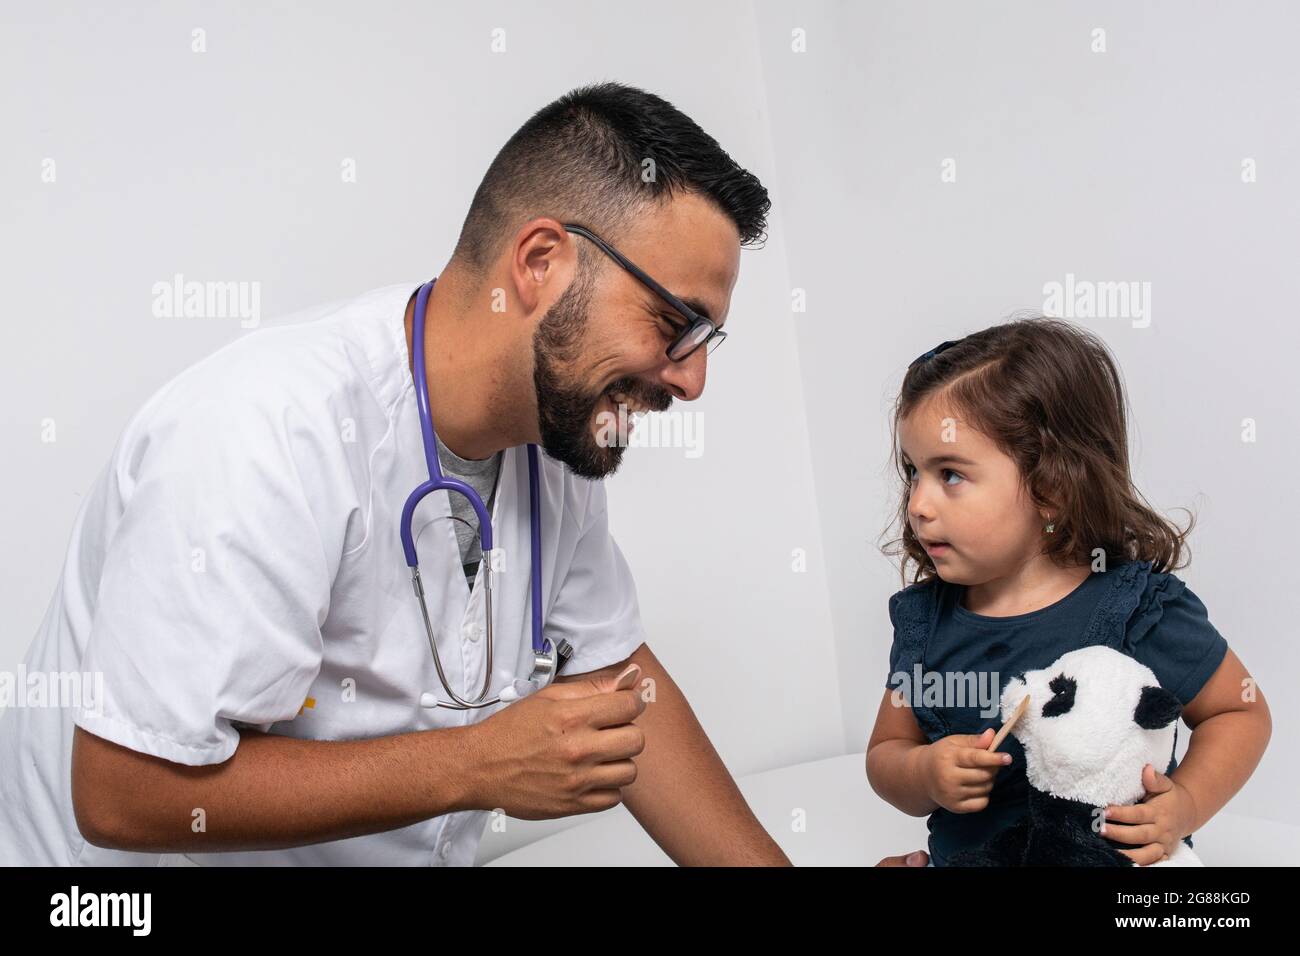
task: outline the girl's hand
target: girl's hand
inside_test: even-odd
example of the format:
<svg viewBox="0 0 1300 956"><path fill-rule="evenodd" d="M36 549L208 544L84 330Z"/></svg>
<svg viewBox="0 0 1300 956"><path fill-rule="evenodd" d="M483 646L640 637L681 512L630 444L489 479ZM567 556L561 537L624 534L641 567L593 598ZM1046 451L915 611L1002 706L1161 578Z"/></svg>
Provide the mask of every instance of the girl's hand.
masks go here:
<svg viewBox="0 0 1300 956"><path fill-rule="evenodd" d="M995 735L991 728L978 735L949 735L922 747L922 767L927 795L936 803L954 813L976 812L986 808L997 771L1012 760L1009 754L987 751Z"/></svg>
<svg viewBox="0 0 1300 956"><path fill-rule="evenodd" d="M1190 833L1195 824L1196 808L1189 792L1182 786L1148 764L1144 767L1142 779L1146 794L1142 802L1132 806L1107 806L1101 833L1109 839L1138 847L1134 850L1120 851L1139 865L1148 865L1162 860L1173 854L1182 838Z"/></svg>

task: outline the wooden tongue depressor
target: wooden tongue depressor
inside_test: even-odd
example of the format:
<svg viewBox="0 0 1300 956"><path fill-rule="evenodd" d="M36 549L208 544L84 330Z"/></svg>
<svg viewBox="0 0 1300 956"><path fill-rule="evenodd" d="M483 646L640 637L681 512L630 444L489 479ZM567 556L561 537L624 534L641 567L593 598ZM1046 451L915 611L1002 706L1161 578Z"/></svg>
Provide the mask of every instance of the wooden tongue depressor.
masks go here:
<svg viewBox="0 0 1300 956"><path fill-rule="evenodd" d="M1027 709L1031 698L1026 694L1010 717L998 731L988 749L990 751L996 751L1001 743Z"/></svg>

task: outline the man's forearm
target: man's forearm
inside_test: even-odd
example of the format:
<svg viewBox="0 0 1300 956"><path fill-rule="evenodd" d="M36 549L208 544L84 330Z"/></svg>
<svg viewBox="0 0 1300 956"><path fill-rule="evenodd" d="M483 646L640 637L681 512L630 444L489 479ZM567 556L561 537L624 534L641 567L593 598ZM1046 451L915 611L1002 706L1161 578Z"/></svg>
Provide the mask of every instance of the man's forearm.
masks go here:
<svg viewBox="0 0 1300 956"><path fill-rule="evenodd" d="M635 722L646 736L645 750L636 758L637 780L623 791L623 803L658 845L679 865L743 866L748 865L791 865L787 857L755 817L694 714L685 696L645 644L629 660L642 666L642 683L653 678L654 698Z"/></svg>
<svg viewBox="0 0 1300 956"><path fill-rule="evenodd" d="M471 763L469 728L451 728L356 741L318 741L244 731L235 754L222 764L196 767L172 763L104 741L78 728L74 749L73 795L79 825L90 842L113 848L150 852L210 852L283 848L359 836L402 827L468 806L463 771Z"/></svg>

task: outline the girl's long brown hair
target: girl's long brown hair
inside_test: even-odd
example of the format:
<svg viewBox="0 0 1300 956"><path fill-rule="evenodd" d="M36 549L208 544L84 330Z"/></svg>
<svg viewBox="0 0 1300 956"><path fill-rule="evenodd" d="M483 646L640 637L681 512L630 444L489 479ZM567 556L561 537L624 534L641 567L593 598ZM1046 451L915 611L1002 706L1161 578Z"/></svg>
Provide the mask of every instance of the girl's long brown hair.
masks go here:
<svg viewBox="0 0 1300 956"><path fill-rule="evenodd" d="M906 584L909 564L916 564L913 584L937 576L935 566L911 528L907 513L911 483L902 459L898 438L899 423L926 400L942 394L946 406L966 424L988 437L1013 459L1034 505L1050 511L1055 533L1044 535L1044 553L1062 567L1091 564L1103 549L1108 566L1130 560L1150 560L1155 571L1177 570L1191 559L1186 539L1196 519L1189 510L1187 528L1181 528L1155 511L1132 483L1129 465L1127 422L1129 405L1117 364L1104 343L1093 333L1062 320L1038 317L1018 319L976 332L907 370L891 421L892 459L902 485L900 506L885 533L902 531L881 549L890 557L901 556L900 572Z"/></svg>

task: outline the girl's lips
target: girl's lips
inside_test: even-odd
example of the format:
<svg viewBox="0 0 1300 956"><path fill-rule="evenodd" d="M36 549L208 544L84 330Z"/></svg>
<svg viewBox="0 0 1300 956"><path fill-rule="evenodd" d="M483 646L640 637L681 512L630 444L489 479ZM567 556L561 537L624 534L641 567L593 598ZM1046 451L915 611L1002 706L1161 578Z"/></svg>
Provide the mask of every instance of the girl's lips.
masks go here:
<svg viewBox="0 0 1300 956"><path fill-rule="evenodd" d="M932 555L940 555L945 553L950 549L950 545L946 542L932 542L923 544L927 552Z"/></svg>

